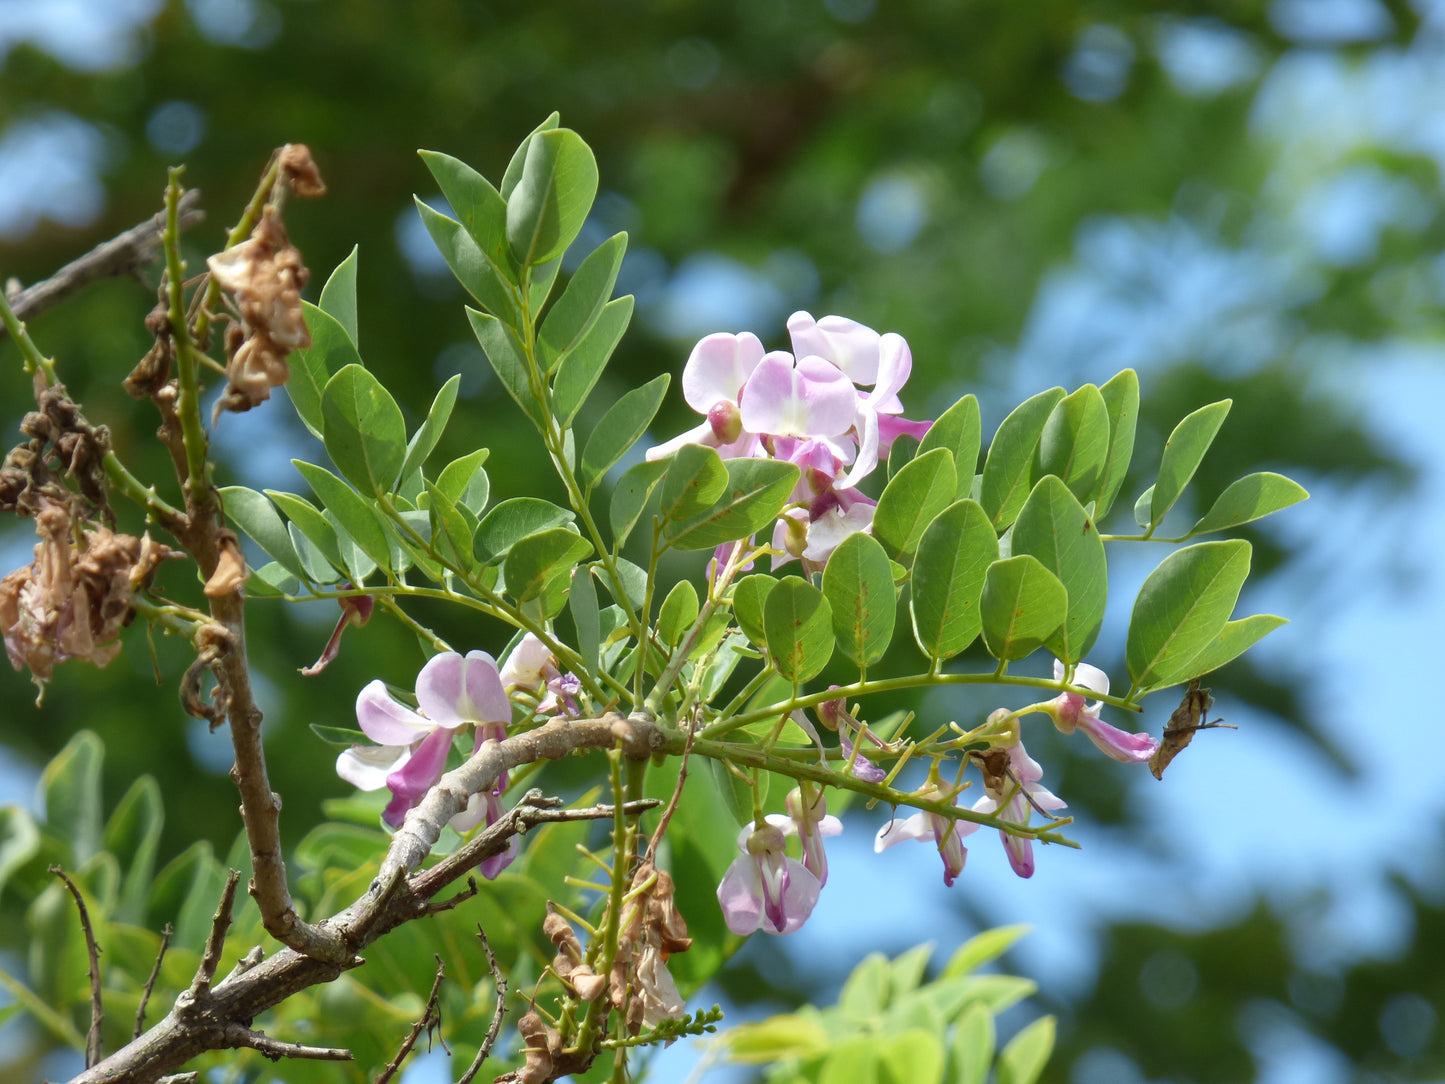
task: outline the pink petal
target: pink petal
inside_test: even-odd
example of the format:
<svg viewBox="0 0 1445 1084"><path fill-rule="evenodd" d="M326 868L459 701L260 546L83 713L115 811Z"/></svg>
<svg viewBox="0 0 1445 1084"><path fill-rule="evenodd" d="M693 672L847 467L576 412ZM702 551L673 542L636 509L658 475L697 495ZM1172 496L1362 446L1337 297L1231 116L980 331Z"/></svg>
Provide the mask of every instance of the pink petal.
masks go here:
<svg viewBox="0 0 1445 1084"><path fill-rule="evenodd" d="M710 423L705 421L698 426L684 432L671 439L648 450L645 457L648 461L655 461L671 456L685 444L701 444L707 446L715 446L716 438Z"/></svg>
<svg viewBox="0 0 1445 1084"><path fill-rule="evenodd" d="M1150 760L1159 743L1147 733L1129 733L1116 728L1087 713L1080 716L1078 726L1104 754L1117 761L1125 763L1140 763Z"/></svg>
<svg viewBox="0 0 1445 1084"><path fill-rule="evenodd" d="M856 384L871 385L878 379L880 336L876 331L846 317L829 314L816 322L805 310L793 314L787 322L796 356L815 355L831 361Z"/></svg>
<svg viewBox="0 0 1445 1084"><path fill-rule="evenodd" d="M386 783L398 800L405 800L411 805L415 805L436 782L441 777L453 736L450 730L438 727L415 749L410 759L387 777Z"/></svg>
<svg viewBox="0 0 1445 1084"><path fill-rule="evenodd" d="M906 435L921 441L934 423L928 420L912 421L882 411L878 416L879 428L879 453L887 454L897 437Z"/></svg>
<svg viewBox="0 0 1445 1084"><path fill-rule="evenodd" d="M877 467L880 448L880 420L877 413L864 404L858 408L855 422L859 435L859 449L856 460L845 476L839 479L836 485L840 488L853 488Z"/></svg>
<svg viewBox="0 0 1445 1084"><path fill-rule="evenodd" d="M361 729L370 738L383 746L408 746L432 731L436 725L396 702L387 691L384 683L378 679L367 684L358 695L356 703L356 715Z"/></svg>
<svg viewBox="0 0 1445 1084"><path fill-rule="evenodd" d="M879 365L877 382L868 399L875 410L884 413L901 413L902 407L896 396L911 375L912 361L910 349L902 336L892 332L882 335L879 346Z"/></svg>
<svg viewBox="0 0 1445 1084"><path fill-rule="evenodd" d="M518 686L532 689L541 682L544 670L551 658L551 651L535 634L527 632L508 656L500 672L500 679L504 687Z"/></svg>
<svg viewBox="0 0 1445 1084"><path fill-rule="evenodd" d="M858 396L849 379L831 363L819 357L805 357L795 362L786 352L772 352L765 356L749 378L743 390L741 406L744 429L751 433L779 436L824 437L841 435L853 426Z"/></svg>
<svg viewBox="0 0 1445 1084"><path fill-rule="evenodd" d="M895 818L883 826L875 837L874 849L876 854L901 842L912 840L919 841L931 841L935 839L932 821L928 814L920 812L902 820Z"/></svg>
<svg viewBox="0 0 1445 1084"><path fill-rule="evenodd" d="M757 930L762 923L763 899L762 884L755 865L750 856L745 855L733 860L717 890L717 896L727 926L735 934L746 936Z"/></svg>
<svg viewBox="0 0 1445 1084"><path fill-rule="evenodd" d="M694 347L683 370L682 387L685 401L700 414L706 414L717 401L736 402L745 382L764 356L764 348L760 340L749 331L739 334L717 333L706 336Z"/></svg>
<svg viewBox="0 0 1445 1084"><path fill-rule="evenodd" d="M439 654L427 662L417 680L417 697L422 711L439 726L453 728L467 723L511 721L510 707L494 660L487 652L474 651L463 657L454 653Z"/></svg>
<svg viewBox="0 0 1445 1084"><path fill-rule="evenodd" d="M338 776L344 781L364 791L378 790L385 786L388 776L404 764L411 754L407 746L367 746L355 745L342 752L337 758L336 769Z"/></svg>

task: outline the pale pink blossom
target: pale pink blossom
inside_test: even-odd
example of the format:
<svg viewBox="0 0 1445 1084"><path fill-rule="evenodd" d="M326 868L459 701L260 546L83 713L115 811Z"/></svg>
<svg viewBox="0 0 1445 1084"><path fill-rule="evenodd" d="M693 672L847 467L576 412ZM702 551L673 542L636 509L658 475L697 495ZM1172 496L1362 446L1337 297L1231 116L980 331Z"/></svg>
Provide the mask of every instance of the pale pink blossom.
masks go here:
<svg viewBox="0 0 1445 1084"><path fill-rule="evenodd" d="M743 854L729 866L716 893L728 928L737 934L745 936L759 929L778 934L793 932L804 924L817 902L822 882L799 861L785 855L785 830L776 824L768 823L760 826L744 825L736 841Z"/></svg>
<svg viewBox="0 0 1445 1084"><path fill-rule="evenodd" d="M1157 740L1145 732L1130 733L1111 726L1100 719L1103 702L1099 701L1086 706L1082 694L1065 692L1050 702L1047 709L1057 729L1068 735L1079 729L1108 757L1124 763L1142 763L1148 761L1158 746ZM1086 663L1080 663L1074 673L1072 684L1100 694L1107 694L1110 686L1107 673ZM1066 671L1063 662L1054 660L1054 679L1061 682Z"/></svg>

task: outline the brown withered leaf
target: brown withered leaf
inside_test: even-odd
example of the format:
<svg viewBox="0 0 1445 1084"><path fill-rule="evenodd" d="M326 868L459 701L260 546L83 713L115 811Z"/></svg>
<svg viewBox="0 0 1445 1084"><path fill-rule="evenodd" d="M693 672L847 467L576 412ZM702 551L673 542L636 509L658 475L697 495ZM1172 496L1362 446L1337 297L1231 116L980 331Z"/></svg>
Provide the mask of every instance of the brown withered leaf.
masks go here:
<svg viewBox="0 0 1445 1084"><path fill-rule="evenodd" d="M1199 730L1220 727L1232 729L1238 728L1221 720L1202 722L1213 703L1210 690L1201 688L1197 678L1191 682L1180 704L1173 712L1164 730L1160 744L1149 761L1150 770L1156 779L1162 780L1163 772L1177 755L1190 744L1195 733Z"/></svg>

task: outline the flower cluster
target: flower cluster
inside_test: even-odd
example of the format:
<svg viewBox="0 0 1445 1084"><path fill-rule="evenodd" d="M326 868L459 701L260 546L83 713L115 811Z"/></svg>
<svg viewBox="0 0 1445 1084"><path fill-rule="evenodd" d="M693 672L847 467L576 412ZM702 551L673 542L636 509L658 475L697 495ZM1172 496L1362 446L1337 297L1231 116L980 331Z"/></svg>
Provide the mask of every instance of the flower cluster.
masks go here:
<svg viewBox="0 0 1445 1084"><path fill-rule="evenodd" d="M648 459L663 459L688 442L714 447L722 458L765 457L795 463L802 473L790 505L774 528L773 548L819 567L847 535L870 529L876 502L857 489L901 434L922 438L931 422L905 420L899 394L911 373L912 357L905 339L894 333L881 334L844 316L826 316L819 320L800 310L787 321L794 351L767 351L752 333L712 333L696 344L683 370L683 398L705 419L700 425L648 451Z"/></svg>
<svg viewBox="0 0 1445 1084"><path fill-rule="evenodd" d="M393 829L400 827L408 811L416 806L441 777L455 738L473 729L473 753L487 741L503 740L513 715L497 665L491 655L476 650L464 656L450 652L436 655L424 665L416 681L416 711L397 702L379 679L371 682L358 695L356 709L360 728L377 746L354 745L340 754L335 768L342 779L365 791L389 788L393 796L383 813L383 821ZM487 793L473 796L467 808L451 819L450 825L459 832L496 821L502 814L500 799L509 781L504 771ZM514 836L507 851L486 860L480 868L484 876L492 879L516 857L516 840Z"/></svg>
<svg viewBox="0 0 1445 1084"><path fill-rule="evenodd" d="M822 793L806 798L796 789L787 798L788 815L772 814L742 829L737 840L742 856L732 862L719 887L717 895L729 928L742 936L761 928L770 933L787 933L800 928L812 912L828 873L822 838L840 833L842 824L827 814ZM981 770L984 792L970 808L976 813L994 815L1005 824L1028 828L1033 810L1047 816L1066 805L1042 784L1043 768L1025 751L1017 719L1029 713L1047 714L1062 733L1082 730L1098 748L1113 759L1128 763L1146 763L1159 744L1151 735L1121 731L1100 720L1102 701L1086 705L1082 695L1068 690L1054 699L1013 712L1000 708L966 740L984 742L984 749L972 748L968 756ZM906 840L935 846L942 860L944 885L952 886L967 864L966 838L978 830L979 824L934 811L921 811L905 818L892 817L875 835L874 850L878 853ZM891 748L850 712L844 699L820 703L817 716L825 728L837 731L846 772L867 783L882 783L888 774L865 759L856 747L866 741L883 750ZM1001 828L999 834L1011 867L1019 877L1030 878L1035 870L1032 839ZM926 782L913 795L920 801L953 806L967 785L942 781L935 763ZM1107 695L1108 676L1094 667L1080 663L1072 677L1073 685ZM789 836L797 836L802 844L802 861L789 857L784 849ZM798 712L793 717L817 743L817 730ZM1055 680L1064 681L1067 668L1056 662Z"/></svg>

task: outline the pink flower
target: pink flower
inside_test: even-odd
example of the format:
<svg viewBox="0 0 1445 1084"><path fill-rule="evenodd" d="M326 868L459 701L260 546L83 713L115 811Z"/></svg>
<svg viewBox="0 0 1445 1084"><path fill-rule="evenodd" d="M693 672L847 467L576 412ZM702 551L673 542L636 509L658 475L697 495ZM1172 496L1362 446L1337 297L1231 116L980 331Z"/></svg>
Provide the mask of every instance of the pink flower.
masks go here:
<svg viewBox="0 0 1445 1084"><path fill-rule="evenodd" d="M1114 760L1126 763L1142 763L1148 761L1158 746L1158 741L1146 733L1128 733L1101 721L1102 701L1085 706L1084 697L1078 693L1064 692L1046 707L1058 731L1071 735L1076 728L1082 730L1100 751ZM1106 695L1110 686L1107 674L1097 668L1081 662L1075 670L1073 684ZM1054 677L1057 682L1063 680L1066 668L1062 662L1054 660Z"/></svg>
<svg viewBox="0 0 1445 1084"><path fill-rule="evenodd" d="M773 436L815 438L841 436L852 427L855 412L856 392L850 380L836 366L822 358L809 356L796 359L786 352L774 351L764 356L750 376L742 391L741 412L743 428L748 432Z"/></svg>
<svg viewBox="0 0 1445 1084"><path fill-rule="evenodd" d="M684 368L681 382L685 401L706 419L701 425L649 450L647 460L658 460L672 454L685 443L697 443L717 448L723 458L744 457L753 454L757 441L752 432L745 432L738 403L745 383L764 357L764 349L760 340L748 331L739 334L717 333L706 336L696 344Z"/></svg>
<svg viewBox="0 0 1445 1084"><path fill-rule="evenodd" d="M1028 826L1032 807L1047 811L1064 808L1066 804L1041 785L1042 769L1026 752L1022 742L1016 742L1008 748L1009 770L1004 776L994 777L985 772L986 794L974 804L973 811L981 813L998 813L1003 821ZM1000 830L1000 836L1014 872L1021 878L1031 878L1035 868L1031 840Z"/></svg>
<svg viewBox="0 0 1445 1084"><path fill-rule="evenodd" d="M338 757L336 769L341 778L365 791L388 787L394 794L382 817L390 827L399 828L407 811L415 806L442 775L453 739L462 726L478 726L477 746L487 737L503 737L512 713L493 657L483 651L466 654L442 653L428 660L417 678L418 711L394 701L380 680L371 681L357 697L356 710L360 728L378 746L352 746Z"/></svg>
<svg viewBox="0 0 1445 1084"><path fill-rule="evenodd" d="M728 928L744 937L760 928L771 933L789 933L801 927L816 906L822 882L802 863L785 855L785 830L771 822L760 826L745 825L740 832L736 843L743 854L730 865L716 893Z"/></svg>
<svg viewBox="0 0 1445 1084"><path fill-rule="evenodd" d="M875 854L906 840L935 843L944 865L944 884L950 888L965 867L967 852L962 840L977 829L978 825L972 822L956 821L936 813L919 812L903 820L893 819L880 830L875 838ZM937 783L929 783L919 793L919 797L932 800L948 800L957 797Z"/></svg>

